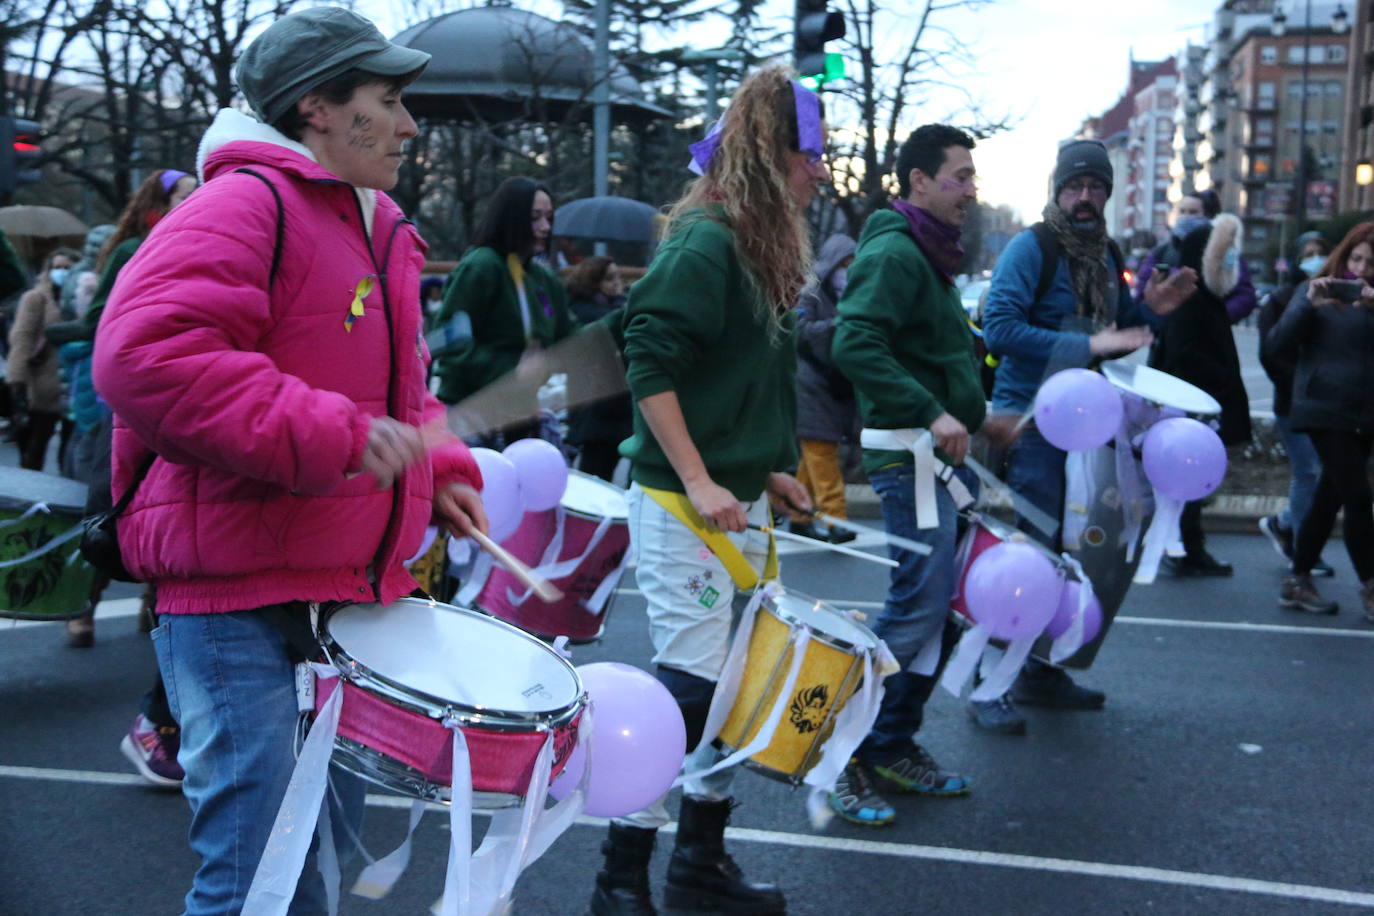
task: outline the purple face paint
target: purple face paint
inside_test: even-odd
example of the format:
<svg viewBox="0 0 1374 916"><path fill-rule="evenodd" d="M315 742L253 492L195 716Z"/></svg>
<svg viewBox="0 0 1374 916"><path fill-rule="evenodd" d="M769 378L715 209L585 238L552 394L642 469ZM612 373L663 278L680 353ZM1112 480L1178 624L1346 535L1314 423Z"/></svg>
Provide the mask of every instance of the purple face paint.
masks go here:
<svg viewBox="0 0 1374 916"><path fill-rule="evenodd" d="M798 150L806 154L812 163L819 162L824 155L825 139L821 124L821 109L819 97L796 81L790 81L794 102L794 108L799 140ZM722 127L726 116L722 116L711 127L704 138L689 146L692 158L687 167L695 174L702 175L707 172L720 146Z"/></svg>

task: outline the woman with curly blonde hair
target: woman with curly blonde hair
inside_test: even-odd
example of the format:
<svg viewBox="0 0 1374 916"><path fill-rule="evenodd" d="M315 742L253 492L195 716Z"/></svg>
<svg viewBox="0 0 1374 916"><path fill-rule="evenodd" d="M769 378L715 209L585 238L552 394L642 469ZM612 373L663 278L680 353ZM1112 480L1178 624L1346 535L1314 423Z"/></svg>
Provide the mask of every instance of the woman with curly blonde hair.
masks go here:
<svg viewBox="0 0 1374 916"><path fill-rule="evenodd" d="M769 501L790 514L811 508L805 489L784 470L795 463L794 351L789 316L808 277L810 240L802 213L826 177L821 101L779 66L756 72L743 82L722 118L692 150L696 179L670 212L668 236L646 275L632 288L623 326L628 383L635 403L633 435L620 448L633 465L629 504L638 582L647 602L658 675L683 711L689 748L688 773L714 765L718 753L702 738L709 706L728 651L734 597L775 574L768 538L749 527L769 525ZM664 900L670 908L718 912L783 913L786 903L776 886L749 884L723 849L723 835L732 802L726 795L733 771L727 768L686 782ZM647 870L657 829L670 821L662 798L644 810L613 822L591 907L593 914L653 913Z"/></svg>

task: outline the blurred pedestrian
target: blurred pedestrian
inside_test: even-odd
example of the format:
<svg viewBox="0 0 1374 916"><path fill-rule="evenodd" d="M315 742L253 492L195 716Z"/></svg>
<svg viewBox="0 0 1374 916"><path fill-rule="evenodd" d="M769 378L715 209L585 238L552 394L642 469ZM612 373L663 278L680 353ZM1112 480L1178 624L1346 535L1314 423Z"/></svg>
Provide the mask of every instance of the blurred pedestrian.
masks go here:
<svg viewBox="0 0 1374 916"><path fill-rule="evenodd" d="M17 439L21 453L20 467L32 470L43 471L49 443L64 413L63 395L57 354L44 335L45 327L62 319L57 296L78 255L72 249L59 248L49 254L32 288L21 298L8 336L9 350L5 377L11 389L14 402L23 405L27 420Z"/></svg>
<svg viewBox="0 0 1374 916"><path fill-rule="evenodd" d="M1330 244L1319 232L1311 231L1300 236L1283 283L1263 299L1259 315L1260 361L1274 387L1272 406L1276 426L1284 445L1290 467L1290 476L1287 503L1282 511L1260 519L1259 527L1291 569L1295 535L1310 506L1321 471L1320 460L1309 436L1293 429L1290 415L1295 364L1292 358L1283 358L1263 345L1267 334L1278 322L1297 289L1322 269L1331 250ZM1331 566L1319 558L1312 566L1312 576L1330 577L1335 573Z"/></svg>
<svg viewBox="0 0 1374 916"><path fill-rule="evenodd" d="M179 755L191 815L190 844L201 862L185 904L188 916L240 912L294 767L298 711L295 663L318 656L310 609L319 602L373 600L386 605L416 588L403 563L416 552L432 517L464 534L484 526L476 465L461 442L429 450L418 426L442 417L442 407L427 391L418 294L424 242L384 191L395 185L405 143L417 130L400 97L430 55L388 42L370 21L338 7L315 7L281 17L258 36L235 64L234 76L257 120L230 108L219 112L200 145L205 187L165 217L118 279L100 326L93 378L115 413L114 490L124 494L146 472L118 526L124 561L132 573L157 587L159 625L152 635L181 735ZM343 803L333 824L356 832L363 797L360 783L336 772L331 780ZM325 912L324 890L313 863L306 863L291 911Z"/></svg>
<svg viewBox="0 0 1374 916"><path fill-rule="evenodd" d="M69 282L64 283L59 301L64 321L81 318L90 304L99 275L96 271L97 261L105 243L116 230L116 226L112 224L101 224L90 229L86 235L79 260L72 268L68 277Z"/></svg>
<svg viewBox="0 0 1374 916"><path fill-rule="evenodd" d="M831 351L838 314L837 304L847 282L847 269L853 261L857 244L846 234L834 234L824 241L816 258L813 283L801 295L797 310L797 432L800 450L797 478L807 489L817 510L840 519L847 519L844 472L839 449L844 442L856 442L859 425L853 386L836 365ZM811 521L790 524L792 532L840 543L854 540L855 533L829 524L822 533Z"/></svg>
<svg viewBox="0 0 1374 916"><path fill-rule="evenodd" d="M1308 511L1302 518L1295 538L1291 575L1284 580L1280 593L1281 607L1315 613L1337 613L1337 603L1322 598L1312 581L1312 572L1333 527L1337 512L1344 512L1344 543L1360 583L1364 618L1374 624L1374 495L1371 491L1368 462L1374 443L1374 388L1369 379L1370 356L1374 346L1374 222L1364 222L1351 229L1311 280L1297 289L1280 319L1265 337L1265 348L1272 358L1292 360L1295 364L1290 420L1293 430L1309 435L1321 462L1321 474Z"/></svg>
<svg viewBox="0 0 1374 916"><path fill-rule="evenodd" d="M633 430L631 397L627 393L569 411L568 441L578 448L577 468L610 482L620 459L619 444L629 438ZM625 288L618 265L608 256L591 256L572 267L566 281L570 309L577 320L585 326L605 319L625 306ZM575 379L569 378L569 386L575 388Z"/></svg>
<svg viewBox="0 0 1374 916"><path fill-rule="evenodd" d="M1181 268L1194 272L1201 280L1193 294L1169 315L1154 320L1156 335L1148 365L1195 385L1216 399L1221 408L1219 435L1225 445L1248 442L1252 434L1248 394L1245 389L1231 324L1252 310L1255 300L1253 287L1243 283L1242 224L1233 214L1218 214L1212 219L1200 212L1177 216L1170 240L1155 250L1157 258L1149 274L1141 277L1134 297L1143 305L1146 290ZM1203 499L1186 503L1178 525L1185 555L1165 557L1164 566L1176 576L1231 576L1232 565L1216 558L1207 550L1202 520ZM1184 197L1182 204L1195 199Z"/></svg>
<svg viewBox="0 0 1374 916"><path fill-rule="evenodd" d="M566 301L564 286L556 274L533 258L547 251L553 227L553 202L548 187L528 177L511 177L498 186L474 232L472 244L448 278L438 321L443 325L464 312L470 322L471 343L455 354L436 357L434 370L439 379L438 398L448 404L455 404L510 372L518 371L534 388L549 377L549 368L541 351L572 333L575 323ZM517 406L529 418L504 430L504 441L538 435L538 403Z"/></svg>

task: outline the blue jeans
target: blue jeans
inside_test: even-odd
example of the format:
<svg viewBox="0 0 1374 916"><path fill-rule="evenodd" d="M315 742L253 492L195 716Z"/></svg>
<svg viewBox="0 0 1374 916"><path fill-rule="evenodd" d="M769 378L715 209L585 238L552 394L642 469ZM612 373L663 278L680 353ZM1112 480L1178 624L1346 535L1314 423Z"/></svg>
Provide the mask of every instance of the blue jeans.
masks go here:
<svg viewBox="0 0 1374 916"><path fill-rule="evenodd" d="M891 572L889 591L881 616L873 627L874 633L885 641L902 669L884 680L885 693L874 727L858 751L862 760L877 761L908 749L922 722L924 706L936 682L935 675L921 675L907 670L924 646L945 633L956 581L955 559L960 523L952 497L944 486L936 484L939 524L936 528L918 529L915 521L914 470L910 464L877 470L868 476L879 498L887 532L931 546L932 554L925 556L890 546L890 557L900 565ZM977 493L977 477L962 466L954 471L971 491Z"/></svg>
<svg viewBox="0 0 1374 916"><path fill-rule="evenodd" d="M295 764L294 743L298 717L294 669L284 637L258 610L189 615L162 615L152 636L172 712L182 727L178 761L186 772L182 790L193 811L188 840L201 862L185 904L185 916L224 916L240 912ZM361 780L335 769L330 775L334 793L343 804L330 808L340 854L353 845L337 838L358 833L365 795ZM312 854L306 860L290 914L326 913L324 887Z"/></svg>
<svg viewBox="0 0 1374 916"><path fill-rule="evenodd" d="M1052 445L1035 429L1025 429L1008 452L1005 483L1014 491L1058 522L1062 521L1065 484L1066 453ZM1048 536L1034 526L1023 522L1020 527L1026 534L1057 552L1060 529L1057 527L1053 536Z"/></svg>
<svg viewBox="0 0 1374 916"><path fill-rule="evenodd" d="M1275 422L1284 443L1290 462L1289 504L1280 514L1280 526L1296 534L1311 505L1321 472L1321 463L1311 439L1307 434L1293 430L1288 416L1275 416Z"/></svg>

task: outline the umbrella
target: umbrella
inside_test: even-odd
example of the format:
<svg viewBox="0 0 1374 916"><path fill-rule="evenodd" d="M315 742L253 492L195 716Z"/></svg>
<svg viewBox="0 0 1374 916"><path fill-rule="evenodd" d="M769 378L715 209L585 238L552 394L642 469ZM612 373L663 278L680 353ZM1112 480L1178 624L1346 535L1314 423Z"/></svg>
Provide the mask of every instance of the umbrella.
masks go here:
<svg viewBox="0 0 1374 916"><path fill-rule="evenodd" d="M49 206L17 205L0 208L0 228L7 236L48 238L63 237L84 237L89 228L73 215L62 209Z"/></svg>
<svg viewBox="0 0 1374 916"><path fill-rule="evenodd" d="M571 202L557 209L554 222L554 235L607 241L652 242L657 238L656 219L659 215L655 207L631 199L607 196L587 198Z"/></svg>

